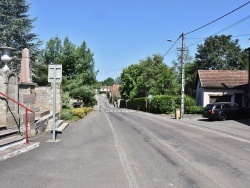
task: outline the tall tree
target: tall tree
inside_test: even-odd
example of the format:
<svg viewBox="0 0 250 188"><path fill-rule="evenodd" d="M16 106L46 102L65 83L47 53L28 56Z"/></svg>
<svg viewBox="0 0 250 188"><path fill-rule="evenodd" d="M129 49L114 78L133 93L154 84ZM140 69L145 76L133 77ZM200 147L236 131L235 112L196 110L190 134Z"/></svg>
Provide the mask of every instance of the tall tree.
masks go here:
<svg viewBox="0 0 250 188"><path fill-rule="evenodd" d="M141 73L141 67L137 64L133 64L125 68L124 68L121 74L121 81L119 89L120 93L123 98L134 98L137 94L136 89L137 79Z"/></svg>
<svg viewBox="0 0 250 188"><path fill-rule="evenodd" d="M127 68L123 69L121 76L120 93L123 98L145 97L149 94L155 95L170 94L176 94L177 89L176 82L176 76L174 70L174 68L170 68L163 62L163 58L159 55L154 54L153 57L148 57L144 60L141 60L139 64L131 65Z"/></svg>
<svg viewBox="0 0 250 188"><path fill-rule="evenodd" d="M144 96L147 96L149 93L155 95L162 95L168 93L168 94L173 92L174 91L175 83L176 79L175 81L174 69L170 69L163 61L162 55L158 55L154 54L153 57L148 57L144 60L140 60L140 64L142 71L141 75L138 77L137 81L137 87L138 93L143 93Z"/></svg>
<svg viewBox="0 0 250 188"><path fill-rule="evenodd" d="M109 86L113 86L114 84L114 79L110 77L109 77L103 81L103 85Z"/></svg>
<svg viewBox="0 0 250 188"><path fill-rule="evenodd" d="M215 70L213 69L222 70L239 70L246 69L247 67L247 54L243 51L238 43L239 41L238 39L234 40L231 39L231 35L225 36L227 35L214 35L216 36L211 36L206 39L204 43L205 44L198 45L197 49L197 53L195 55L197 65L198 69L210 69Z"/></svg>
<svg viewBox="0 0 250 188"><path fill-rule="evenodd" d="M39 46L41 45L41 41L38 38L37 34L30 32L34 28L33 24L36 20L35 18L31 19L27 13L30 7L25 0L1 0L0 3L0 46L6 46L15 48L14 57L11 65L9 65L12 70L18 72L19 74L20 68L21 55L22 49L27 48L30 50L30 58L32 63L35 63L35 59L36 59L39 53Z"/></svg>

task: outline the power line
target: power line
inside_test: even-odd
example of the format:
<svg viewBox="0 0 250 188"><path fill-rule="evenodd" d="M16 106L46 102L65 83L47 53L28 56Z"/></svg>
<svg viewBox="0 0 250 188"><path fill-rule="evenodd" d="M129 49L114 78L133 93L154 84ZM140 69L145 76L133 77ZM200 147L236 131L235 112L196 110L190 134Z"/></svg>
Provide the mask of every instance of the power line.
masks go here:
<svg viewBox="0 0 250 188"><path fill-rule="evenodd" d="M247 20L250 19L250 15L246 17L228 26L218 31L211 35L212 36L213 36L222 32L226 30L239 24L242 23L242 22ZM202 40L200 40L186 47L190 47L204 40L203 38Z"/></svg>
<svg viewBox="0 0 250 188"><path fill-rule="evenodd" d="M97 73L100 74L104 74L118 71L122 70L123 68L114 70L103 72Z"/></svg>
<svg viewBox="0 0 250 188"><path fill-rule="evenodd" d="M250 3L250 1L248 1L248 2L235 9L228 13L212 21L207 24L204 25L200 27L185 34L186 35L187 35L201 29L219 20L230 14L243 7Z"/></svg>

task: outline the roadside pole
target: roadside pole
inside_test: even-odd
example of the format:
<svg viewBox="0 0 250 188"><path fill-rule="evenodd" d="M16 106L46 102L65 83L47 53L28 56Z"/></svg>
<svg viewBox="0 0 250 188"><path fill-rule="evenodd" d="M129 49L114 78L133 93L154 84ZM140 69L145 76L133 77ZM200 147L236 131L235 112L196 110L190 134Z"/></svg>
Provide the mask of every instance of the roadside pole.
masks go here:
<svg viewBox="0 0 250 188"><path fill-rule="evenodd" d="M56 139L56 83L61 83L62 77L62 65L49 65L48 78L48 82L50 82L52 83L53 80L53 101L52 99L53 103L53 128L52 126L53 132L53 141L57 140Z"/></svg>

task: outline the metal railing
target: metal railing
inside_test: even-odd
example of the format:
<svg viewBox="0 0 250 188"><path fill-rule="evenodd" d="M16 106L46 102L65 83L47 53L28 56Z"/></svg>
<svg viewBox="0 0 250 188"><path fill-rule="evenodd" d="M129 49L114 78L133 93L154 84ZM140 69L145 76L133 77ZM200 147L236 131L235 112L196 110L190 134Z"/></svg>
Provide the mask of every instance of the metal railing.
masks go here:
<svg viewBox="0 0 250 188"><path fill-rule="evenodd" d="M26 140L26 144L29 144L28 135L28 111L33 112L31 113L35 113L35 112L22 104L13 99L5 94L1 92L0 93L0 94L7 98L8 99L12 101L22 107L25 108L26 116L25 115L26 119L25 124L25 128L26 136L25 134Z"/></svg>

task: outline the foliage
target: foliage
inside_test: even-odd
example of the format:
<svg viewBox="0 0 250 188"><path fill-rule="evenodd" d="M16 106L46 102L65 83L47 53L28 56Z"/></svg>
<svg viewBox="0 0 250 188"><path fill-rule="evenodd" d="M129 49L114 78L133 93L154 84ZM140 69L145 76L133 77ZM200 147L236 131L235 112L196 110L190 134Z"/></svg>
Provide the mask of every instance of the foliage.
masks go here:
<svg viewBox="0 0 250 188"><path fill-rule="evenodd" d="M74 98L80 100L78 101L82 101L83 105L84 106L89 107L89 106L93 107L96 103L95 94L93 87L85 85L83 86L78 85L78 83L77 82L73 82L69 87L71 87L72 88L70 92L70 96Z"/></svg>
<svg viewBox="0 0 250 188"><path fill-rule="evenodd" d="M76 108L72 110L71 109L71 114L74 116L78 116L76 117L83 118L84 117L89 113L93 111L93 108L91 107L87 107L83 108Z"/></svg>
<svg viewBox="0 0 250 188"><path fill-rule="evenodd" d="M2 0L0 3L0 46L6 46L15 48L13 55L12 64L8 66L14 71L20 72L20 63L23 49L28 48L30 52L30 56L31 64L30 62L32 73L33 69L32 65L36 63L35 59L36 59L39 53L39 46L41 45L41 41L37 38L38 35L30 31L34 28L33 24L36 20L35 18L31 19L27 13L28 13L30 7L26 0Z"/></svg>
<svg viewBox="0 0 250 188"><path fill-rule="evenodd" d="M154 96L150 99L144 97L142 98L135 98L131 100L129 100L127 104L127 108L132 109L143 111L148 111L152 113L161 114L170 114L174 113L176 108L180 108L181 106L181 100L180 96L166 95L157 95L159 96ZM185 96L184 107L185 114L201 114L203 109L204 108L200 106L196 106L196 102L195 99L191 98L192 97ZM121 108L126 108L126 104L125 100L121 100L120 105ZM146 108L146 100L148 100L149 104L149 108Z"/></svg>
<svg viewBox="0 0 250 188"><path fill-rule="evenodd" d="M197 114L195 113L200 114L202 112L203 108L202 106L197 106L196 104L196 100L191 97L190 97L186 95L185 94L184 101L184 113L187 114ZM181 97L179 96L175 98L175 108L180 108L181 106Z"/></svg>
<svg viewBox="0 0 250 188"><path fill-rule="evenodd" d="M137 110L141 111L145 111L145 112L147 111L146 104L146 100L148 100L148 99L144 97L142 98L134 98L131 103L131 108Z"/></svg>
<svg viewBox="0 0 250 188"><path fill-rule="evenodd" d="M69 92L62 92L62 102L64 107L69 108L71 107L70 100Z"/></svg>
<svg viewBox="0 0 250 188"><path fill-rule="evenodd" d="M47 42L46 47L42 52L42 56L40 60L41 65L36 69L39 74L34 76L34 80L38 81L38 85L47 83L47 78L39 76L48 74L48 65L52 63L55 64L62 64L62 88L63 92L68 92L70 97L77 99L82 101L85 106L92 106L96 104L95 96L95 90L98 86L96 79L97 72L94 71L94 61L93 54L84 42L79 46L74 45L67 36L63 41L58 37L56 37L51 39Z"/></svg>
<svg viewBox="0 0 250 188"><path fill-rule="evenodd" d="M110 77L109 77L103 81L102 85L105 86L113 86L114 84L114 79Z"/></svg>
<svg viewBox="0 0 250 188"><path fill-rule="evenodd" d="M195 55L197 67L199 69L204 69L209 70L207 69L218 70L242 70L247 68L247 54L241 49L239 43L238 45L239 40L238 39L234 40L231 39L231 35L225 36L227 35L214 35L216 36L211 36L206 39L203 45L198 45L197 52Z"/></svg>
<svg viewBox="0 0 250 188"><path fill-rule="evenodd" d="M73 116L71 112L70 113L70 109L62 109L61 114L61 119L66 120L72 120Z"/></svg>
<svg viewBox="0 0 250 188"><path fill-rule="evenodd" d="M158 96L153 96L150 103L150 112L157 113L157 114L166 113L166 114L173 113L175 108L175 102L176 97L171 96L167 95L162 95Z"/></svg>
<svg viewBox="0 0 250 188"><path fill-rule="evenodd" d="M128 67L123 69L121 76L121 83L119 89L120 93L123 99L124 98L131 98L135 97L136 93L135 92L136 87L137 79L141 73L142 72L141 67L137 64L133 64Z"/></svg>
<svg viewBox="0 0 250 188"><path fill-rule="evenodd" d="M195 97L196 93L196 87L195 83L197 74L196 64L194 63L193 62L193 57L189 55L189 51L190 50L186 49L184 51L184 61L185 83L185 87L184 89L186 94L190 96ZM172 61L173 67L174 68L176 73L177 79L176 78L178 91L174 93L180 93L181 91L181 54L178 54L177 59L177 61Z"/></svg>
<svg viewBox="0 0 250 188"><path fill-rule="evenodd" d="M174 94L177 92L176 87L177 89L176 80L176 76L173 68L169 68L166 64L163 63L163 58L159 55L154 54L153 57L148 57L144 60L141 60L139 64L133 64L123 70L121 76L121 82L119 90L122 98L128 99L148 96L148 94L157 95L170 94Z"/></svg>

